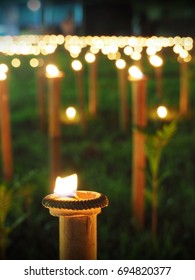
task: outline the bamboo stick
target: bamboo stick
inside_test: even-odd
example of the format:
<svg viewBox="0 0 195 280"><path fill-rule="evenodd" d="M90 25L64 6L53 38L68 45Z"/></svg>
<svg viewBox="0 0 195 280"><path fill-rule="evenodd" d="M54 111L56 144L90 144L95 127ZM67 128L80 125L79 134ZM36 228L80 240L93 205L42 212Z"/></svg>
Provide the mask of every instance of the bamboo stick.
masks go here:
<svg viewBox="0 0 195 280"><path fill-rule="evenodd" d="M132 170L132 200L133 214L137 224L138 228L143 228L144 224L144 203L145 181L146 181L145 176L146 157L145 154L145 137L143 133L139 129L143 129L146 125L147 121L146 100L146 85L147 79L144 77L138 80L132 80L132 121L134 126L140 128L138 129L133 129L132 142L133 147Z"/></svg>
<svg viewBox="0 0 195 280"><path fill-rule="evenodd" d="M2 154L3 170L3 174L4 180L9 181L12 179L13 173L13 164L12 145L11 132L10 121L9 100L8 88L7 79L3 80L0 80L0 111L1 131L1 142Z"/></svg>

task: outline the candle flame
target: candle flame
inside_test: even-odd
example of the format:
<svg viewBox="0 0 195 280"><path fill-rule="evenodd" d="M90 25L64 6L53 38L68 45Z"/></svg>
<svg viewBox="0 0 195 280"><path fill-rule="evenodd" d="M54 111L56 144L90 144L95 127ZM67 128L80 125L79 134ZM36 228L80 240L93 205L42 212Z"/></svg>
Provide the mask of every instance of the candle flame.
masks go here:
<svg viewBox="0 0 195 280"><path fill-rule="evenodd" d="M49 77L54 78L58 76L59 74L59 69L57 68L58 67L52 64L50 64L46 66L46 72Z"/></svg>
<svg viewBox="0 0 195 280"><path fill-rule="evenodd" d="M162 66L163 62L162 58L160 56L156 55L151 55L153 56L150 56L149 60L151 64L155 67L159 67Z"/></svg>
<svg viewBox="0 0 195 280"><path fill-rule="evenodd" d="M76 114L76 109L73 107L68 107L65 112L68 119L73 120L75 118Z"/></svg>
<svg viewBox="0 0 195 280"><path fill-rule="evenodd" d="M159 118L163 119L164 117L165 119L168 113L167 108L164 106L159 106L157 109L157 113L159 117Z"/></svg>
<svg viewBox="0 0 195 280"><path fill-rule="evenodd" d="M120 69L124 69L126 67L126 63L125 60L121 59L116 60L116 64L115 62L117 68Z"/></svg>
<svg viewBox="0 0 195 280"><path fill-rule="evenodd" d="M89 52L87 54L86 52L85 59L88 63L93 63L94 62L96 58L94 54Z"/></svg>
<svg viewBox="0 0 195 280"><path fill-rule="evenodd" d="M7 74L4 72L0 72L0 80L2 81L7 79Z"/></svg>
<svg viewBox="0 0 195 280"><path fill-rule="evenodd" d="M131 66L128 70L130 76L133 78L138 80L143 78L143 74L140 69L136 66Z"/></svg>
<svg viewBox="0 0 195 280"><path fill-rule="evenodd" d="M80 71L82 68L82 64L79 60L76 60L72 61L71 65L73 69L73 70L78 71Z"/></svg>
<svg viewBox="0 0 195 280"><path fill-rule="evenodd" d="M77 185L78 177L77 179L77 174L72 174L72 175L62 178L58 176L56 179L56 183L54 191L54 193L61 196L70 197L75 197L76 195Z"/></svg>

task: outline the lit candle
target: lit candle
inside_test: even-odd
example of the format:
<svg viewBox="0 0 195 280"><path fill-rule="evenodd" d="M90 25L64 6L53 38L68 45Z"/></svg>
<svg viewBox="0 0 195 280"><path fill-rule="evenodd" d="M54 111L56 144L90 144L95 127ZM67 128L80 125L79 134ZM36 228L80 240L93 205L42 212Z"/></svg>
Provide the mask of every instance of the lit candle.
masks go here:
<svg viewBox="0 0 195 280"><path fill-rule="evenodd" d="M119 60L116 60L116 66L118 70L119 87L120 91L121 107L121 127L124 132L127 128L127 110L128 112L127 103L127 77L126 64L125 60L121 59L117 59Z"/></svg>
<svg viewBox="0 0 195 280"><path fill-rule="evenodd" d="M144 76L141 70L136 66L131 66L128 70L130 76L129 77L130 80L133 81L137 81L141 80Z"/></svg>
<svg viewBox="0 0 195 280"><path fill-rule="evenodd" d="M162 105L158 107L157 110L157 114L159 117L159 118L163 119L167 117L168 112L166 107Z"/></svg>
<svg viewBox="0 0 195 280"><path fill-rule="evenodd" d="M78 93L80 105L81 113L81 122L84 132L86 129L87 125L86 120L85 107L84 94L83 77L83 67L82 63L78 60L73 60L71 64L72 67L76 74L77 79Z"/></svg>
<svg viewBox="0 0 195 280"><path fill-rule="evenodd" d="M162 97L162 69L163 61L161 57L155 54L155 55L150 56L149 60L152 65L154 66L155 70L156 77L157 81L156 87L157 93L158 98L161 99Z"/></svg>
<svg viewBox="0 0 195 280"><path fill-rule="evenodd" d="M60 196L61 197L74 197L76 196L77 184L77 174L73 174L73 175L68 176L64 178L58 177L56 179L56 183L54 191L54 193Z"/></svg>
<svg viewBox="0 0 195 280"><path fill-rule="evenodd" d="M52 65L54 64L50 64L46 66L46 77L51 78L57 78L62 75L63 76L62 74L57 67L58 66Z"/></svg>
<svg viewBox="0 0 195 280"><path fill-rule="evenodd" d="M146 104L146 85L147 79L140 70L137 66L133 66L128 69L129 75L129 79L132 84L132 122L135 127L140 128L138 129L133 129L133 136L132 134L133 142L133 148L132 171L132 198L134 218L135 218L138 228L142 228L144 223L144 203L145 181L145 167L146 163L145 150L145 138L143 133L139 129L142 129L146 126L147 119Z"/></svg>
<svg viewBox="0 0 195 280"><path fill-rule="evenodd" d="M77 112L75 108L71 106L72 107L68 107L65 112L66 115L69 120L71 121L75 120L75 119Z"/></svg>
<svg viewBox="0 0 195 280"><path fill-rule="evenodd" d="M60 84L61 80L64 76L64 73L60 71L59 70L56 65L50 64L46 66L46 76L48 79L48 94L49 102L48 100L49 106L49 133L50 137L55 138L59 138L61 133L60 128L60 111L59 113L60 105Z"/></svg>
<svg viewBox="0 0 195 280"><path fill-rule="evenodd" d="M88 52L85 56L85 60L86 60L89 66L89 112L93 117L96 116L97 112L97 60L95 54Z"/></svg>
<svg viewBox="0 0 195 280"><path fill-rule="evenodd" d="M69 125L78 124L80 121L80 114L78 110L76 110L78 109L72 106L70 106L62 110L60 115L61 121L65 124Z"/></svg>
<svg viewBox="0 0 195 280"><path fill-rule="evenodd" d="M106 196L97 192L89 191L77 191L77 175L74 174L64 178L58 177L56 181L56 187L53 194L47 195L42 202L44 207L49 208L50 214L59 217L59 243L60 259L73 260L93 260L97 258L97 214L101 213L101 208L108 206L108 200Z"/></svg>
<svg viewBox="0 0 195 280"><path fill-rule="evenodd" d="M189 106L189 71L188 62L184 62L186 61L180 57L179 61L180 65L180 95L179 106L180 114L184 116L186 116L188 112Z"/></svg>

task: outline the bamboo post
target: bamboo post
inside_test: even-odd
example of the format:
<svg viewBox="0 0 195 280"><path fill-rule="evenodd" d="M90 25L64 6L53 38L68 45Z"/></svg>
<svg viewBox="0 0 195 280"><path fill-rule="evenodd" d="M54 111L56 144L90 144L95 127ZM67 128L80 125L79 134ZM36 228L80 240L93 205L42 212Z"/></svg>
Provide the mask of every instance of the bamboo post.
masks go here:
<svg viewBox="0 0 195 280"><path fill-rule="evenodd" d="M142 76L136 77L130 76L130 80L132 84L132 122L136 129L133 129L132 142L133 149L132 166L132 203L133 213L136 223L137 227L141 229L144 225L144 200L145 184L146 180L145 175L146 157L145 152L145 138L144 134L139 130L146 127L147 120L146 101L146 90L147 78L140 72Z"/></svg>
<svg viewBox="0 0 195 280"><path fill-rule="evenodd" d="M180 101L179 105L180 109L180 114L182 115L186 115L188 113L188 109L189 89L188 76L189 78L188 67L188 63L184 61L181 61L180 64Z"/></svg>
<svg viewBox="0 0 195 280"><path fill-rule="evenodd" d="M75 72L77 80L78 95L80 107L81 120L81 124L84 132L87 128L86 116L85 109L84 92L83 75L82 63L78 60L74 60L72 63L72 67Z"/></svg>
<svg viewBox="0 0 195 280"><path fill-rule="evenodd" d="M128 130L127 129L127 120L128 122L127 115L128 111L127 104L127 73L126 64L125 60L121 59L120 59L116 61L116 65L118 72L118 78L120 97L121 106L120 109L120 121L121 129L124 131Z"/></svg>
<svg viewBox="0 0 195 280"><path fill-rule="evenodd" d="M42 202L43 206L49 209L51 215L59 217L59 254L61 260L93 260L97 259L97 215L101 212L101 208L108 206L108 200L105 195L91 191L77 191L77 184L75 187L75 179L77 182L77 175L73 173L73 175L63 178L58 177L56 181L56 186L53 194L47 195Z"/></svg>
<svg viewBox="0 0 195 280"><path fill-rule="evenodd" d="M89 65L89 112L92 117L95 117L97 114L97 77L97 58L94 54L90 53L85 54L85 58Z"/></svg>
<svg viewBox="0 0 195 280"><path fill-rule="evenodd" d="M43 132L45 131L46 123L46 112L45 105L46 101L45 98L45 94L46 80L45 75L42 69L39 69L37 73L37 92L38 98L37 96L38 102L38 108L39 126L41 131Z"/></svg>
<svg viewBox="0 0 195 280"><path fill-rule="evenodd" d="M157 96L160 102L161 100L163 95L162 90L162 69L163 61L161 57L157 55L151 55L149 59L150 63L154 66L155 70L156 82L156 90Z"/></svg>
<svg viewBox="0 0 195 280"><path fill-rule="evenodd" d="M3 170L3 174L4 180L9 181L12 179L13 173L13 164L12 149L11 132L10 121L9 100L8 88L7 79L7 75L4 73L0 73L0 116L1 136L1 146L2 154Z"/></svg>
<svg viewBox="0 0 195 280"><path fill-rule="evenodd" d="M97 213L93 214L93 210L90 214L86 215L70 216L59 216L59 243L60 259L63 260L97 260L97 242L96 244L97 236Z"/></svg>
<svg viewBox="0 0 195 280"><path fill-rule="evenodd" d="M157 96L159 100L162 100L163 93L162 92L162 68L160 65L159 67L155 67L156 83L156 88Z"/></svg>
<svg viewBox="0 0 195 280"><path fill-rule="evenodd" d="M49 121L48 119L49 127L49 136L52 138L59 138L61 135L60 111L60 101L61 85L61 81L64 76L64 74L58 70L56 66L49 64L46 68L46 76L48 80L48 102L49 110L48 115Z"/></svg>

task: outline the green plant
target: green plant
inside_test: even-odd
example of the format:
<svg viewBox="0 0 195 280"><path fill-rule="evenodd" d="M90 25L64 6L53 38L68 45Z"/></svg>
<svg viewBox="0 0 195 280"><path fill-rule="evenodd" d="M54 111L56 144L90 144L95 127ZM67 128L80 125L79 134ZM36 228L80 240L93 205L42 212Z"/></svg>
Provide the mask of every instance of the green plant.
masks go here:
<svg viewBox="0 0 195 280"><path fill-rule="evenodd" d="M165 147L169 142L175 133L177 128L177 124L176 121L173 121L168 124L166 124L160 129L159 129L153 134L152 135L148 134L146 136L146 156L148 161L150 172L151 183L150 183L152 188L151 192L147 192L148 197L150 197L152 202L152 214L151 221L152 225L151 226L152 233L155 237L157 233L157 223L158 201L158 190L161 183L164 178L168 175L168 171L164 171L161 175L160 172L160 166L163 150Z"/></svg>
<svg viewBox="0 0 195 280"><path fill-rule="evenodd" d="M3 185L0 185L0 259L5 259L6 257L6 251L9 244L9 236L12 231L20 224L24 221L28 214L28 209L27 204L31 203L30 202L30 198L32 190L33 189L28 186L24 186L19 188L17 184L15 185L17 186L9 186L5 184L1 184Z"/></svg>

